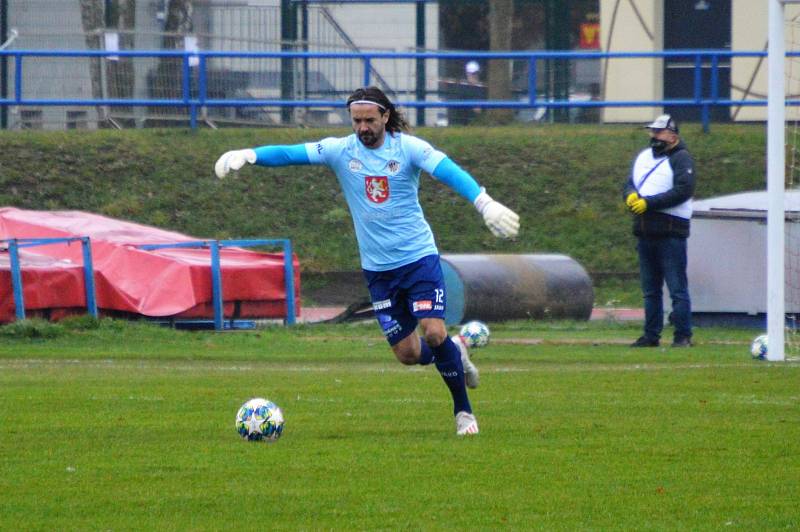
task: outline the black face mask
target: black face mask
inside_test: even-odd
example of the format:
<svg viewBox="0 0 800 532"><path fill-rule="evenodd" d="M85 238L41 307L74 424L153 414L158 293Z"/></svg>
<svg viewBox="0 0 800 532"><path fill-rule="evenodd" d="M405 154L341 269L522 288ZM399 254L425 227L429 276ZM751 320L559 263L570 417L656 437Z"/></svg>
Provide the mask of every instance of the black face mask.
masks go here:
<svg viewBox="0 0 800 532"><path fill-rule="evenodd" d="M667 146L666 141L655 138L650 138L650 146L652 150L654 156L661 156L665 153Z"/></svg>

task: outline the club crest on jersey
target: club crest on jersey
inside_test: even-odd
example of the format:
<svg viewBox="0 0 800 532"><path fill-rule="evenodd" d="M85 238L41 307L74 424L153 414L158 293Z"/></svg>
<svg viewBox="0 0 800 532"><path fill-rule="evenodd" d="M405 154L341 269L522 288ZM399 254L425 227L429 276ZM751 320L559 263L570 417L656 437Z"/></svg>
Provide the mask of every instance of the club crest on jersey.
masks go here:
<svg viewBox="0 0 800 532"><path fill-rule="evenodd" d="M384 203L389 197L389 184L387 176L365 176L365 190L367 198L372 202L377 203Z"/></svg>
<svg viewBox="0 0 800 532"><path fill-rule="evenodd" d="M398 161L394 160L390 160L387 164L387 169L389 174L393 175L397 174L400 169L400 164Z"/></svg>
<svg viewBox="0 0 800 532"><path fill-rule="evenodd" d="M357 159L351 159L349 162L348 167L349 165L349 170L353 172L357 172L361 170L363 168L363 164Z"/></svg>

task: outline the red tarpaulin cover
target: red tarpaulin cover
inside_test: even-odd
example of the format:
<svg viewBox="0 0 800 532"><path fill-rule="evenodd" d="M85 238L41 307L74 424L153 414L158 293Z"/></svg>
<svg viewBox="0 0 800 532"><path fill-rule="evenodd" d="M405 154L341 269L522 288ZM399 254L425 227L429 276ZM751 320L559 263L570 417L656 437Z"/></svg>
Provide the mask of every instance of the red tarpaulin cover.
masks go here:
<svg viewBox="0 0 800 532"><path fill-rule="evenodd" d="M182 318L213 317L210 253L209 249L166 249L147 251L135 248L143 244L164 244L203 240L178 233L79 211L35 211L4 207L0 211L0 239L90 237L94 268L97 306L102 311L113 311L155 317L173 317ZM219 250L225 317L262 318L286 318L283 253L264 253L233 247ZM46 311L56 317L75 307L86 310L81 242L71 242L24 248L20 253L26 312ZM8 251L3 248L0 252L0 322L15 318ZM300 277L298 259L293 256L295 295L295 308L300 312Z"/></svg>

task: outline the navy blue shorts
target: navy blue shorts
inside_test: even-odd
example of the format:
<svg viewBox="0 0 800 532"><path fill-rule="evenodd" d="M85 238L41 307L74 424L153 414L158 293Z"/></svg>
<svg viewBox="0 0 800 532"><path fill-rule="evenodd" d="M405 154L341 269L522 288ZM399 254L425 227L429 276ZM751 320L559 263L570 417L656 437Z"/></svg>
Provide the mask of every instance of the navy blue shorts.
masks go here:
<svg viewBox="0 0 800 532"><path fill-rule="evenodd" d="M446 297L444 280L438 255L429 255L407 265L391 270L379 272L363 270L368 286L374 311L379 324L390 345L395 345L414 331L418 324L418 320L424 318L444 318Z"/></svg>

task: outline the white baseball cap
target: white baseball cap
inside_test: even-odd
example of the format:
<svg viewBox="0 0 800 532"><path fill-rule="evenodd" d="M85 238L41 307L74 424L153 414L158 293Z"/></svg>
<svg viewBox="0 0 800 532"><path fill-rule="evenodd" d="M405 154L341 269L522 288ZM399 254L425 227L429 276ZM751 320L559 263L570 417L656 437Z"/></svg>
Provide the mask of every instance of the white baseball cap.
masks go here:
<svg viewBox="0 0 800 532"><path fill-rule="evenodd" d="M650 129L667 129L676 133L678 133L678 127L674 119L668 114L664 114L659 116L651 123L643 127Z"/></svg>
<svg viewBox="0 0 800 532"><path fill-rule="evenodd" d="M480 71L480 66L478 62L473 60L468 62L467 62L465 66L465 69L468 74L474 74Z"/></svg>

